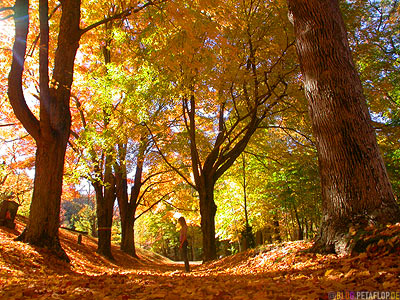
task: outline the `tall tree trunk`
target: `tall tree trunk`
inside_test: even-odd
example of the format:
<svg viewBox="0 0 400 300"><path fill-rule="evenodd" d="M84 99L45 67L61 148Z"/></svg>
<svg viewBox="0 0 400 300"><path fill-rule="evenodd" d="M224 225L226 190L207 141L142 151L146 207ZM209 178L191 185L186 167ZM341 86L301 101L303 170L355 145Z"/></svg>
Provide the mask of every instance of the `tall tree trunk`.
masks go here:
<svg viewBox="0 0 400 300"><path fill-rule="evenodd" d="M238 141L234 146L230 145L226 148L222 146L225 139L229 140L226 130L224 115L225 106L221 104L219 115L219 132L215 140L215 144L206 157L202 166L196 140L196 122L195 111L196 107L194 93L190 97L183 99L183 115L186 128L189 134L189 140L191 155L191 164L194 180L194 185L175 168L173 169L184 178L199 194L202 233L203 237L203 261L209 261L217 258L215 234L215 216L217 207L214 201L214 196L213 191L216 181L229 169L245 148L261 121L265 116L258 118L256 109L249 113L250 120L243 131L237 137Z"/></svg>
<svg viewBox="0 0 400 300"><path fill-rule="evenodd" d="M69 133L64 133L64 138L60 140L55 138L52 142L48 141L37 141L36 162L33 197L30 208L29 222L20 239L40 247L46 247L52 250L61 258L68 260L67 256L61 247L58 236L60 208L60 201L62 190L63 167L66 144Z"/></svg>
<svg viewBox="0 0 400 300"><path fill-rule="evenodd" d="M117 197L120 211L122 232L120 249L124 252L134 257L137 257L134 240L134 226L136 218L135 219L136 210L140 202L140 192L142 185L142 178L146 147L147 147L144 134L140 139L135 173L134 184L131 189L130 200L128 194L127 173L125 159L126 161L126 145L119 145L118 149L119 163L115 167L116 171Z"/></svg>
<svg viewBox="0 0 400 300"><path fill-rule="evenodd" d="M273 240L275 241L282 242L282 240L280 230L280 226L279 221L276 215L274 215L273 218Z"/></svg>
<svg viewBox="0 0 400 300"><path fill-rule="evenodd" d="M304 238L304 229L301 221L300 220L297 209L295 205L293 205L294 209L295 216L297 225L297 239L299 240L303 240Z"/></svg>
<svg viewBox="0 0 400 300"><path fill-rule="evenodd" d="M242 168L243 176L243 189L244 205L245 223L246 230L250 227L249 223L247 205L247 191L246 172L246 164L245 155L243 152L242 156L242 160L243 170Z"/></svg>
<svg viewBox="0 0 400 300"><path fill-rule="evenodd" d="M101 155L105 155L104 170L104 176L102 176L102 170L99 166L98 160L94 151L92 151L92 161L96 164L97 161L96 173L100 178L104 178L102 183L96 178L94 182L96 193L97 204L96 208L98 224L98 246L97 253L98 253L110 259L113 259L111 248L112 224L114 204L116 197L116 180L112 170L113 165L115 160L113 156L114 148L109 147L103 151ZM112 39L108 35L112 27L112 23L106 23L105 25L107 34L105 44L102 48L104 57L104 62L107 67L111 62L111 47ZM112 104L107 104L107 109L103 107L103 120L104 128L107 129L109 125L112 109L114 108Z"/></svg>
<svg viewBox="0 0 400 300"><path fill-rule="evenodd" d="M203 261L209 261L213 260L217 258L216 248L215 233L215 218L217 207L214 201L214 183L207 183L203 186L199 190L201 222L202 235L203 241Z"/></svg>
<svg viewBox="0 0 400 300"><path fill-rule="evenodd" d="M49 41L48 10L48 4L46 0L39 0L40 30L39 67L40 104L40 121L33 115L26 103L23 92L22 83L29 19L28 10L29 0L16 0L14 17L16 30L15 41L13 49L13 59L8 82L8 95L15 114L25 128L35 140L37 145L34 187L28 224L19 239L41 247L47 247L52 250L60 257L68 261L68 259L59 242L58 232L63 170L65 153L70 130L71 118L69 108L70 90L72 85L74 61L81 34L79 26L80 18L80 0L61 1L62 7L62 13L53 70L53 83L51 88L48 71L49 63L48 45Z"/></svg>
<svg viewBox="0 0 400 300"><path fill-rule="evenodd" d="M91 231L91 235L94 237L98 237L97 224L97 220L96 215L94 215L90 217Z"/></svg>
<svg viewBox="0 0 400 300"><path fill-rule="evenodd" d="M110 259L113 259L111 248L111 242L112 224L114 204L116 198L115 179L114 175L112 173L112 169L110 161L112 160L111 155L107 155L105 164L104 181L104 186L97 182L95 186L96 193L97 207L96 206L98 225L98 246L97 253L98 253Z"/></svg>
<svg viewBox="0 0 400 300"><path fill-rule="evenodd" d="M289 16L293 21L296 38L297 50L304 79L305 90L315 138L317 146L322 189L323 209L322 227L316 247L329 252L348 253L351 249L346 236L351 226L357 227L372 223L381 224L398 221L400 217L399 208L395 201L385 167L379 151L359 77L355 68L348 43L346 30L337 0L288 0Z"/></svg>
<svg viewBox="0 0 400 300"><path fill-rule="evenodd" d="M136 252L134 237L134 231L135 219L133 215L132 214L128 214L123 220L121 218L121 231L122 229L121 238L121 243L120 247L121 251L122 251L134 257L137 257Z"/></svg>
<svg viewBox="0 0 400 300"><path fill-rule="evenodd" d="M113 206L115 198L107 192L107 196L103 196L102 194L96 195L97 205L98 236L98 244L97 253L98 253L110 259L113 259L111 248L111 238L112 226Z"/></svg>
<svg viewBox="0 0 400 300"><path fill-rule="evenodd" d="M122 170L123 166L119 166L116 169L116 179L117 197L121 220L121 239L120 250L134 257L137 257L136 252L134 241L134 232L135 214L136 208L135 203L129 202L128 190L126 174L126 169Z"/></svg>

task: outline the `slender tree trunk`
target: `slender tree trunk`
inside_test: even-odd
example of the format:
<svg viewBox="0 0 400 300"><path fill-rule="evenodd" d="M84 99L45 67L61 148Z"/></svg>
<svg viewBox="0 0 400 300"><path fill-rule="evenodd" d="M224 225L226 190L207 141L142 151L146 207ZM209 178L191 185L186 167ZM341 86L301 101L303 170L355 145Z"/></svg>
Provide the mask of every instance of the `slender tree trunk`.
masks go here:
<svg viewBox="0 0 400 300"><path fill-rule="evenodd" d="M213 260L217 258L216 248L215 233L215 218L217 207L215 204L213 191L214 187L214 183L205 186L199 191L200 204L201 224L203 242L203 261L209 261Z"/></svg>
<svg viewBox="0 0 400 300"><path fill-rule="evenodd" d="M305 236L307 240L309 237L309 230L308 221L306 218L304 221Z"/></svg>
<svg viewBox="0 0 400 300"><path fill-rule="evenodd" d="M97 224L97 222L96 215L94 215L90 217L91 229L91 235L94 237L98 237Z"/></svg>
<svg viewBox="0 0 400 300"><path fill-rule="evenodd" d="M280 225L277 217L274 214L273 221L273 240L280 242L278 243L282 242L282 240L280 230Z"/></svg>
<svg viewBox="0 0 400 300"><path fill-rule="evenodd" d="M354 66L347 38L346 30L337 0L288 0L289 16L293 22L296 38L297 50L304 79L305 90L309 105L309 110L317 146L322 189L323 207L322 227L316 247L324 251L346 253L350 251L351 247L346 236L351 226L357 227L372 223L381 224L399 221L400 211L395 201L385 167L379 151L359 77Z"/></svg>
<svg viewBox="0 0 400 300"><path fill-rule="evenodd" d="M243 152L242 157L242 163L243 169L242 167L243 177L243 189L244 205L245 223L246 230L250 227L249 223L247 205L247 191L246 172L246 164L245 155Z"/></svg>
<svg viewBox="0 0 400 300"><path fill-rule="evenodd" d="M295 205L293 205L295 215L297 226L297 233L298 231L297 238L299 240L303 240L304 238L304 230L302 224L302 222L300 220L297 209Z"/></svg>

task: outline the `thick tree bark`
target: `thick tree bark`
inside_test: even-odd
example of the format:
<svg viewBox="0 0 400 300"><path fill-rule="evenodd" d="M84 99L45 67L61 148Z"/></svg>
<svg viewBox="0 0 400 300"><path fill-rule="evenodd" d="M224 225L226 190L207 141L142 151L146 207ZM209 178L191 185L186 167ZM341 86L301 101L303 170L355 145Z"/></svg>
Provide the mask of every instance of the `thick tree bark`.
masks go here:
<svg viewBox="0 0 400 300"><path fill-rule="evenodd" d="M134 237L134 229L135 221L134 216L130 215L126 217L125 216L123 222L121 218L121 225L122 229L121 236L121 243L120 247L121 251L122 251L134 257L137 257L136 252Z"/></svg>
<svg viewBox="0 0 400 300"><path fill-rule="evenodd" d="M69 138L67 133L61 141L56 139L44 142L41 141L37 142L36 163L33 197L30 209L29 222L20 239L40 247L46 247L52 250L58 256L63 259L68 260L67 256L61 247L58 236L60 208L60 201L62 190L63 167L66 144L65 140Z"/></svg>
<svg viewBox="0 0 400 300"><path fill-rule="evenodd" d="M379 151L360 80L353 62L347 38L346 30L337 0L288 0L289 16L293 21L296 38L297 50L304 79L305 90L309 105L309 110L317 146L322 189L323 213L321 232L316 246L322 250L346 253L352 249L346 237L351 226L357 227L372 223L381 224L399 221L400 211L395 201L383 161Z"/></svg>
<svg viewBox="0 0 400 300"><path fill-rule="evenodd" d="M137 257L136 252L134 241L134 230L135 216L136 208L135 201L132 202L132 194L131 197L131 201L129 201L128 188L126 174L126 168L123 166L118 166L116 169L116 187L118 204L120 212L121 222L121 239L120 250L134 257Z"/></svg>
<svg viewBox="0 0 400 300"><path fill-rule="evenodd" d="M115 198L109 197L104 197L100 194L97 196L96 194L97 204L97 210L98 238L98 244L97 253L98 253L110 259L113 259L111 248L111 241L112 219L113 212L112 205Z"/></svg>
<svg viewBox="0 0 400 300"><path fill-rule="evenodd" d="M98 253L110 259L113 259L111 248L111 239L112 227L113 213L114 205L116 197L115 178L112 173L112 169L110 161L112 160L111 155L108 155L106 159L105 165L104 180L104 185L97 181L93 184L96 192L96 208L98 224L98 246L97 253Z"/></svg>
<svg viewBox="0 0 400 300"><path fill-rule="evenodd" d="M215 218L217 207L214 201L214 183L206 183L208 185L200 186L198 191L199 193L199 197L201 220L201 224L203 243L203 261L209 261L213 260L217 258L216 246L215 233Z"/></svg>
<svg viewBox="0 0 400 300"><path fill-rule="evenodd" d="M90 152L91 157L94 168L94 172L95 176L90 178L91 183L94 188L96 196L96 208L97 228L98 246L97 253L98 253L110 259L113 259L111 248L111 240L112 228L113 212L116 195L116 179L112 171L113 154L105 154L106 158L104 162L96 157L96 152L92 149Z"/></svg>
<svg viewBox="0 0 400 300"><path fill-rule="evenodd" d="M48 5L46 0L40 0L39 5L40 25L39 70L40 100L40 120L36 119L28 107L23 94L22 81L29 19L28 10L29 0L16 0L15 7L16 36L13 51L13 60L9 76L8 95L15 114L25 128L35 140L37 145L35 168L34 190L31 205L28 225L19 239L32 244L50 249L63 259L69 260L59 243L58 232L63 170L65 153L70 130L71 118L69 108L70 89L72 84L74 61L81 34L79 26L80 16L80 0L62 0L62 13L53 73L53 86L49 86L48 63L48 43L49 39L48 16Z"/></svg>

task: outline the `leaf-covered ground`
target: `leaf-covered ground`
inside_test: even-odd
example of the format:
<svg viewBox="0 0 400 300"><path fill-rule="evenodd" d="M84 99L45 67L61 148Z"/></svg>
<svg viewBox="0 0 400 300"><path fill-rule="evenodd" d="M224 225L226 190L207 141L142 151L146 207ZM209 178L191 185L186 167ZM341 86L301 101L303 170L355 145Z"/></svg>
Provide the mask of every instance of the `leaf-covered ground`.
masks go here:
<svg viewBox="0 0 400 300"><path fill-rule="evenodd" d="M95 254L96 245L94 240L84 237L82 245L77 245L77 235L61 229L62 243L71 260L70 264L60 262L44 251L13 240L23 227L22 223L18 222L16 230L10 230L0 227L0 299L164 299L168 300L187 299L329 299L328 292L351 291L383 291L400 292L400 224L388 227L383 231L377 232L372 229L361 238L373 242L367 246L367 251L357 256L341 257L334 255L319 255L303 252L312 245L306 242L290 242L279 245L267 245L259 249L246 252L206 264L192 266L193 271L189 273L183 272L183 265L175 263L146 251L139 250L140 260L134 259L120 252L117 247L114 248L115 262L110 262ZM362 294L366 296L374 294Z"/></svg>

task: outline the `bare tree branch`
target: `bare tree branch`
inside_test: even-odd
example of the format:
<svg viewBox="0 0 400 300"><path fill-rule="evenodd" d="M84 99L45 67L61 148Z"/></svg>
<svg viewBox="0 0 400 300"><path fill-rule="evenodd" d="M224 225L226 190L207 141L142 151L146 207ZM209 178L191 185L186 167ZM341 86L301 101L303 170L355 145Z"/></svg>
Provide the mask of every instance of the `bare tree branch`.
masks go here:
<svg viewBox="0 0 400 300"><path fill-rule="evenodd" d="M18 125L15 123L9 123L7 124L0 124L0 127L5 127Z"/></svg>
<svg viewBox="0 0 400 300"><path fill-rule="evenodd" d="M166 2L168 0L161 0L163 1L159 1L153 2L154 1L149 1L139 7L133 8L132 7L127 9L122 12L104 19L97 22L81 30L81 35L82 35L91 30L97 27L112 21L125 18L131 15L139 12L148 6L158 3Z"/></svg>
<svg viewBox="0 0 400 300"><path fill-rule="evenodd" d="M309 137L298 130L294 128L282 126L280 125L270 125L266 126L262 126L259 128L274 128L283 130L284 132L288 134L292 139L293 137L289 134L286 132L288 131L292 131L300 135L309 142L310 142L311 145L315 146L314 142Z"/></svg>
<svg viewBox="0 0 400 300"><path fill-rule="evenodd" d="M154 203L148 208L137 216L136 218L135 216L135 220L136 220L144 214L148 212L149 211L160 202L163 201L164 198L168 196L168 195L172 193L173 192L170 192L164 195L158 200Z"/></svg>
<svg viewBox="0 0 400 300"><path fill-rule="evenodd" d="M29 134L27 134L21 137L18 137L14 139L10 140L6 140L1 138L0 140L1 140L5 143L9 143L24 139L25 138L29 136Z"/></svg>
<svg viewBox="0 0 400 300"><path fill-rule="evenodd" d="M189 185L196 190L197 190L196 186L191 182L188 179L179 169L171 164L165 156L163 152L161 150L151 130L146 123L142 123L142 125L146 127L149 132L150 135L158 152L162 158L165 163L172 169Z"/></svg>
<svg viewBox="0 0 400 300"><path fill-rule="evenodd" d="M0 12L4 12L5 11L10 10L14 11L14 7L1 7L0 10Z"/></svg>
<svg viewBox="0 0 400 300"><path fill-rule="evenodd" d="M12 14L5 17L1 18L0 17L0 21L4 21L13 17L14 17L14 14Z"/></svg>
<svg viewBox="0 0 400 300"><path fill-rule="evenodd" d="M169 202L164 200L164 204L165 203L169 205L178 210L183 211L196 212L198 211L196 208L196 210L181 208L176 206Z"/></svg>

